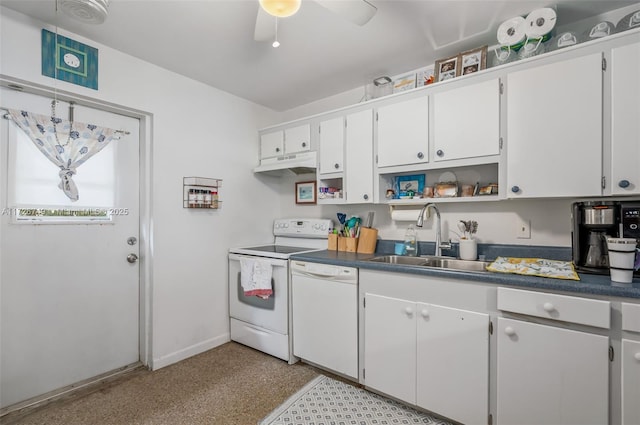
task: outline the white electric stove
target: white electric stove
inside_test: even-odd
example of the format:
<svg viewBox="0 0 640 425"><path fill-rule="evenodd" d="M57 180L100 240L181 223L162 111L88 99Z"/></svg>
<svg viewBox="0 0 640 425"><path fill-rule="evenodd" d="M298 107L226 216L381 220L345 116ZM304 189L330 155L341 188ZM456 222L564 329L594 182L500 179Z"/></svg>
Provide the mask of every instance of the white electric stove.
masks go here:
<svg viewBox="0 0 640 425"><path fill-rule="evenodd" d="M289 295L290 291L289 257L294 254L326 249L328 233L332 228L332 221L328 219L276 219L273 226L274 242L270 244L243 248L233 248L229 250L229 302L231 339L292 363L297 360L292 353L290 307L291 303ZM240 259L259 259L272 265L272 285L273 293L267 300L254 296L245 296L241 284Z"/></svg>

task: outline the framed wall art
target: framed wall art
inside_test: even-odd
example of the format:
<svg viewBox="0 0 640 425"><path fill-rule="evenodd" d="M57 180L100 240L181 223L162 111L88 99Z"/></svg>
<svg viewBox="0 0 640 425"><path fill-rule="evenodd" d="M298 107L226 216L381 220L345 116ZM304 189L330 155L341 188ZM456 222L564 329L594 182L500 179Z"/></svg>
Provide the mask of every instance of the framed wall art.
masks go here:
<svg viewBox="0 0 640 425"><path fill-rule="evenodd" d="M41 57L42 75L86 87L91 89L98 90L98 49L46 30L42 28L42 38Z"/></svg>
<svg viewBox="0 0 640 425"><path fill-rule="evenodd" d="M487 45L479 48L467 51L460 54L460 61L461 75L465 75L473 73L486 68Z"/></svg>
<svg viewBox="0 0 640 425"><path fill-rule="evenodd" d="M438 82L443 81L454 78L460 75L460 71L459 54L448 58L437 60L435 64L435 81Z"/></svg>
<svg viewBox="0 0 640 425"><path fill-rule="evenodd" d="M316 204L316 181L309 181L305 182L295 182L295 194L296 204Z"/></svg>

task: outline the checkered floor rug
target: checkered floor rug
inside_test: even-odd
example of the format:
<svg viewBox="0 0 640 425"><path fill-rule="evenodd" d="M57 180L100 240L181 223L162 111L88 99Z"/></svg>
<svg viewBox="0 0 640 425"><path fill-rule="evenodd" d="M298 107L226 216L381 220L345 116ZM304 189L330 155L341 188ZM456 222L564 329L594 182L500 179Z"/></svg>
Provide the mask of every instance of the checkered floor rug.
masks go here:
<svg viewBox="0 0 640 425"><path fill-rule="evenodd" d="M394 401L343 382L335 380L325 376L319 376L310 382L261 421L258 425L375 425L418 424L449 425L449 423Z"/></svg>

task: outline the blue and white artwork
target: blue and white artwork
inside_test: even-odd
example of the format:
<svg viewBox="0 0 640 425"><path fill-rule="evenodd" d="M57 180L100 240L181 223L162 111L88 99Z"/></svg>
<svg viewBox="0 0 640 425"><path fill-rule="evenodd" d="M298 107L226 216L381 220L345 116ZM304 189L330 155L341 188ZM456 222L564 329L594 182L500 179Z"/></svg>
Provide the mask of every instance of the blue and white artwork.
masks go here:
<svg viewBox="0 0 640 425"><path fill-rule="evenodd" d="M98 49L68 38L43 29L42 32L42 74L60 80L97 90L98 88Z"/></svg>

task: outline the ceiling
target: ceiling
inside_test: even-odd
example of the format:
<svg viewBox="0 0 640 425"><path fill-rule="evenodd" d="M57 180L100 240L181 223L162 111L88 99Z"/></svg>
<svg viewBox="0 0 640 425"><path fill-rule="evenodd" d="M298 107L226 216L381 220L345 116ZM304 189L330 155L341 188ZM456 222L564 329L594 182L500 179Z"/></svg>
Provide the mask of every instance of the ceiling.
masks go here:
<svg viewBox="0 0 640 425"><path fill-rule="evenodd" d="M432 64L435 60L486 44L495 46L497 27L504 21L515 16L525 16L536 8L557 5L557 27L588 18L609 10L640 3L636 1L590 0L503 0L499 1L473 0L367 0L379 9L370 22L360 27L333 13L311 0L304 0L297 15L279 20L278 29L279 49L272 48L271 41L257 42L253 37L259 0L111 0L107 21L100 25L83 24L55 11L55 0L0 0L0 4L43 21L188 77L278 111L282 111L365 85L380 75L392 76Z"/></svg>

